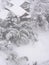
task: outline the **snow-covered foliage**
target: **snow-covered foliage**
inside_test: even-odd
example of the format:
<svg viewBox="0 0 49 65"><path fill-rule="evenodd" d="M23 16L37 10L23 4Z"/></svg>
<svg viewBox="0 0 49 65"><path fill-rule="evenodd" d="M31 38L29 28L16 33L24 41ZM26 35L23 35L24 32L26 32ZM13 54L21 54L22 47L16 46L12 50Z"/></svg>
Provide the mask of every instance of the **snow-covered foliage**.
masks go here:
<svg viewBox="0 0 49 65"><path fill-rule="evenodd" d="M33 22L34 21L35 22L35 27L37 27L37 29L39 29L39 30L48 30L48 25L49 25L48 23L48 15L49 15L49 12L48 11L49 11L49 3L48 2L46 3L46 2L41 2L42 0L41 1L40 0L36 2L36 4L35 5L34 8L32 7L31 10L34 9L33 11L31 11L31 17ZM44 0L43 0L44 1ZM33 5L32 6L33 6Z"/></svg>
<svg viewBox="0 0 49 65"><path fill-rule="evenodd" d="M14 43L19 46L20 45L24 45L28 44L29 40L33 39L31 40L33 41L37 41L36 36L36 35L33 30L33 23L30 21L22 21L21 23L20 19L21 18L19 18L14 14L12 12L8 12L10 13L8 14L6 19L4 20L2 20L4 21L0 23L2 32L1 35L3 36L2 39L4 36L4 39L9 40L13 43ZM4 31L2 29L3 27Z"/></svg>
<svg viewBox="0 0 49 65"><path fill-rule="evenodd" d="M43 32L43 31L47 31L49 27L49 1L47 1L45 0L45 3L44 0L32 0L29 2L31 3L25 2L21 5L19 6L22 8L27 12L25 13L21 16L19 17L9 9L9 8L13 6L13 5L10 0L1 0L2 3L3 1L2 5L2 9L8 10L8 13L6 18L5 19L1 19L0 17L0 51L2 51L7 54L7 56L6 61L7 65L36 65L39 64L35 61L34 63L30 64L29 64L29 60L27 56L19 57L20 56L16 53L17 52L17 50L16 48L23 46L28 45L29 45L30 40L33 42L30 44L36 44L34 43L38 41L38 32L39 30ZM15 51L14 49L15 49L16 49L16 52ZM15 46L17 47L15 48L14 48ZM40 64L43 65L45 64ZM30 15L31 13L31 17ZM49 62L48 63L49 65Z"/></svg>

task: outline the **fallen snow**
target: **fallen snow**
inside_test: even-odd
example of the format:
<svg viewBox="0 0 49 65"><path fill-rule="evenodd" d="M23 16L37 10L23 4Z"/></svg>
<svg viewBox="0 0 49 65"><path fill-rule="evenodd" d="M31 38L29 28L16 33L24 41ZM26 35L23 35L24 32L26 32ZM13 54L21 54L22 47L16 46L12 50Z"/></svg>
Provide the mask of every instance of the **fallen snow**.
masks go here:
<svg viewBox="0 0 49 65"><path fill-rule="evenodd" d="M38 40L39 38L38 42L37 42L33 45L28 45L17 48L16 46L14 49L14 51L18 53L19 56L27 56L28 57L30 62L38 61L36 62L41 63L45 61L49 60L49 31L46 32L40 32L38 36ZM12 9L11 7L10 9L18 15L20 15L24 13L25 13L25 11L19 7L22 3L23 2L25 1L23 0L15 0L11 1L15 4ZM5 61L6 62L5 60L6 56L4 52L0 51L0 65L6 65ZM6 16L8 13L9 12L4 10L3 12L3 9L0 13L0 18L6 18ZM0 7L1 9L1 5ZM30 43L32 43L31 41ZM1 3L1 2L0 1L0 3ZM16 6L16 7L15 8L15 6ZM33 7L34 9L34 6ZM19 12L18 13L18 11L19 11Z"/></svg>
<svg viewBox="0 0 49 65"><path fill-rule="evenodd" d="M6 55L4 52L0 51L0 65L6 65L6 60L5 60L7 56Z"/></svg>
<svg viewBox="0 0 49 65"><path fill-rule="evenodd" d="M26 1L28 0L11 0L11 3L15 6L11 7L7 7L8 9L14 13L16 13L14 14L18 16L18 17L23 15L23 14L27 12L22 8L21 7L22 4ZM4 10L4 4L3 6L4 2L3 1L3 5L1 1L1 0L0 1L0 18L5 19L7 17L8 11L6 10ZM6 4L5 5L6 7Z"/></svg>
<svg viewBox="0 0 49 65"><path fill-rule="evenodd" d="M39 64L45 61L49 60L49 31L45 32L40 32L38 36L38 42L37 42L33 45L29 44L31 45L29 45L18 47L15 46L14 49L15 52L19 54L17 55L21 56L19 57L26 56L29 58L29 62L32 63L30 65L36 61L39 63L37 64ZM5 60L6 56L4 52L0 51L0 65L4 65L2 64L6 65L6 61ZM32 43L31 41L30 43Z"/></svg>
<svg viewBox="0 0 49 65"><path fill-rule="evenodd" d="M32 45L23 46L18 48L15 48L15 51L21 56L27 56L28 57L30 62L33 62L38 61L36 62L41 63L45 61L49 60L49 31L47 32L40 32L38 37L39 41L35 43L36 44L32 46ZM31 41L30 43L32 43Z"/></svg>

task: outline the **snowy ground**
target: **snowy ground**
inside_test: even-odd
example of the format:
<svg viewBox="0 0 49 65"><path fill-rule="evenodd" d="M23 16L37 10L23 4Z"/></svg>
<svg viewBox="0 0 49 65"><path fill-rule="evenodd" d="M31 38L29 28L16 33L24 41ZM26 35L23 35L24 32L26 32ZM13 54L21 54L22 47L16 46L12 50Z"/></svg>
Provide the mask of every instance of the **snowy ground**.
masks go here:
<svg viewBox="0 0 49 65"><path fill-rule="evenodd" d="M36 62L41 63L45 61L49 60L49 31L45 32L40 32L39 34L39 38L38 36L39 40L39 41L34 44L36 45L31 46L33 45L22 46L24 47L16 48L18 49L14 51L17 51L20 56L27 56L29 58L30 62L32 61L33 62L38 61ZM31 41L30 43L32 43Z"/></svg>
<svg viewBox="0 0 49 65"><path fill-rule="evenodd" d="M4 52L0 51L0 65L6 65L6 61L5 60L7 56L6 55Z"/></svg>
<svg viewBox="0 0 49 65"><path fill-rule="evenodd" d="M39 38L38 36L39 41L35 43L36 44L32 46L32 45L23 46L18 48L14 48L15 52L17 52L20 57L23 56L27 56L29 59L30 63L37 61L39 64L45 61L49 60L49 31L45 32L40 32L39 34ZM4 60L5 60L6 55L4 53L0 51L0 65L4 65L2 64L6 65ZM30 43L32 43L31 41Z"/></svg>

